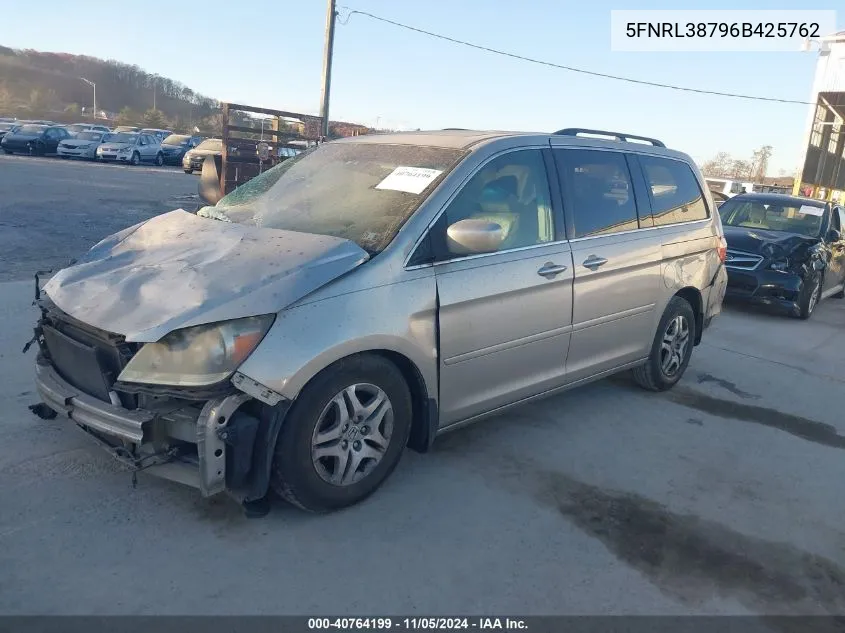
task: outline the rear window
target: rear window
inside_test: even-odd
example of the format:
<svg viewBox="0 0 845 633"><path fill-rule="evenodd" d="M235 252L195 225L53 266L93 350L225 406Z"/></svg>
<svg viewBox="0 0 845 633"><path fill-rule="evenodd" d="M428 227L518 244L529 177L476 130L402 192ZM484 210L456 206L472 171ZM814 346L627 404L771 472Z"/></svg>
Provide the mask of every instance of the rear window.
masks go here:
<svg viewBox="0 0 845 633"><path fill-rule="evenodd" d="M701 189L695 176L689 165L681 161L640 155L639 159L642 165L651 201L654 225L659 226L706 219L708 214Z"/></svg>

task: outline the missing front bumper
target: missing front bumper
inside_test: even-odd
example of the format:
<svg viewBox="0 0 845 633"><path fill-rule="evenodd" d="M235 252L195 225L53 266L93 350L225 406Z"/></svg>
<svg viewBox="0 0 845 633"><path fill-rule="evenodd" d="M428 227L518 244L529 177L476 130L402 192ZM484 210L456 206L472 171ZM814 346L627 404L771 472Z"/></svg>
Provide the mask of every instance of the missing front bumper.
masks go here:
<svg viewBox="0 0 845 633"><path fill-rule="evenodd" d="M39 358L36 364L36 386L45 405L70 419L96 439L114 457L134 470L145 470L151 474L197 488L205 498L226 491L242 502L262 498L267 490L273 447L288 403L270 407L255 403L249 395L241 392L210 399L202 407L172 398L155 398L148 407L131 410L103 401L84 393L63 379L47 359Z"/></svg>

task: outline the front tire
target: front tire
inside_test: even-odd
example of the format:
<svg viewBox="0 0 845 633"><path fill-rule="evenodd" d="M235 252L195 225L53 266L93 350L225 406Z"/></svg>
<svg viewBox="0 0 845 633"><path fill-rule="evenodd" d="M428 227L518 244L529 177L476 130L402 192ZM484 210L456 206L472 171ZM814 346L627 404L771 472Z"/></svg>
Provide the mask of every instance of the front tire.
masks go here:
<svg viewBox="0 0 845 633"><path fill-rule="evenodd" d="M5 154L10 155L12 155L14 152L12 150L6 149L4 148L3 150Z"/></svg>
<svg viewBox="0 0 845 633"><path fill-rule="evenodd" d="M138 152L133 152L133 153L130 160L130 165L134 166L138 166L140 163L140 156Z"/></svg>
<svg viewBox="0 0 845 633"><path fill-rule="evenodd" d="M812 315L819 301L822 290L822 282L823 278L821 274L816 274L809 283L805 284L800 297L795 316L800 319L805 320L809 319Z"/></svg>
<svg viewBox="0 0 845 633"><path fill-rule="evenodd" d="M650 354L646 363L631 370L636 383L643 388L652 391L665 391L674 386L683 375L690 360L696 335L696 323L693 310L689 303L681 297L675 295L670 301L659 323Z"/></svg>
<svg viewBox="0 0 845 633"><path fill-rule="evenodd" d="M374 492L391 473L399 462L411 429L412 407L409 389L399 370L390 361L378 355L362 354L339 361L313 378L300 393L284 421L275 449L271 485L282 498L303 509L313 512L328 512L358 503Z"/></svg>
<svg viewBox="0 0 845 633"><path fill-rule="evenodd" d="M183 169L184 173L189 175L193 173L193 170L191 169Z"/></svg>

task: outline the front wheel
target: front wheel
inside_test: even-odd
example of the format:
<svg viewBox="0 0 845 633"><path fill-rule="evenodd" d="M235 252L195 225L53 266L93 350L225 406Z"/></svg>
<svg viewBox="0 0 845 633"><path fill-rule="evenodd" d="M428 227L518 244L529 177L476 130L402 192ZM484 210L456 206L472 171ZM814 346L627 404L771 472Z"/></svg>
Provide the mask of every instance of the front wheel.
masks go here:
<svg viewBox="0 0 845 633"><path fill-rule="evenodd" d="M647 362L631 371L636 383L645 389L653 391L664 391L670 389L680 380L691 358L696 332L695 316L689 303L681 297L675 295L670 301L660 321Z"/></svg>
<svg viewBox="0 0 845 633"><path fill-rule="evenodd" d="M133 152L133 153L130 160L130 164L133 166L138 166L140 163L140 156L138 152Z"/></svg>
<svg viewBox="0 0 845 633"><path fill-rule="evenodd" d="M193 170L191 169L183 169L184 173L189 175L193 173Z"/></svg>
<svg viewBox="0 0 845 633"><path fill-rule="evenodd" d="M164 159L162 154L158 153L156 156L155 163L158 166L162 166L164 163Z"/></svg>
<svg viewBox="0 0 845 633"><path fill-rule="evenodd" d="M809 319L818 304L822 290L822 274L816 274L813 278L805 283L795 312L795 316L803 320Z"/></svg>
<svg viewBox="0 0 845 633"><path fill-rule="evenodd" d="M410 432L412 415L411 396L407 385L398 369L388 360L377 355L361 354L339 361L312 379L299 395L285 419L275 449L272 477L272 487L284 499L308 511L325 512L338 509L358 503L375 491L391 473L399 462Z"/></svg>

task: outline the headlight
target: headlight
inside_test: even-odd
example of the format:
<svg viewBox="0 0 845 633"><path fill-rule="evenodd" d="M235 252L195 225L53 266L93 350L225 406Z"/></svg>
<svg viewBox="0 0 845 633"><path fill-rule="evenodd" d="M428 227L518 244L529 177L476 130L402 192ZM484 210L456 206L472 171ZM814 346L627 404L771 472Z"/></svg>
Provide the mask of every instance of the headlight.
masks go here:
<svg viewBox="0 0 845 633"><path fill-rule="evenodd" d="M118 379L127 382L193 387L212 385L225 379L233 373L261 341L272 323L275 315L265 315L181 329L172 332L157 342L145 344L122 371Z"/></svg>
<svg viewBox="0 0 845 633"><path fill-rule="evenodd" d="M789 266L789 260L785 258L771 263L769 267L771 270L780 271L786 271Z"/></svg>

